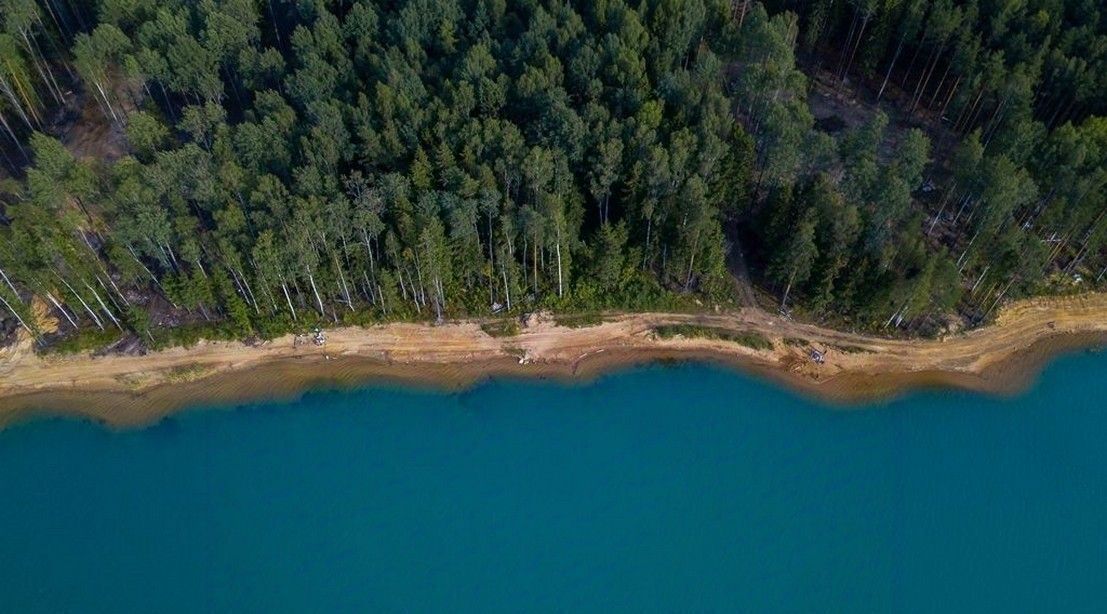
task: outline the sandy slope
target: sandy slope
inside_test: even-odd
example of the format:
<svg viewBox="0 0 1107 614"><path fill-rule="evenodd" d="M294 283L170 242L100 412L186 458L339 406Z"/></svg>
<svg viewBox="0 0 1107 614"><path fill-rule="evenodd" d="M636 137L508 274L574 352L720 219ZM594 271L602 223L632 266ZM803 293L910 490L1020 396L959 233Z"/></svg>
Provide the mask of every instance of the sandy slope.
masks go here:
<svg viewBox="0 0 1107 614"><path fill-rule="evenodd" d="M749 308L730 314L677 314L649 313L614 316L598 326L565 328L537 317L516 336L497 338L486 335L474 321L437 325L403 324L330 330L325 348L288 336L255 346L229 342L212 342L139 356L91 356L41 357L31 351L28 339L0 351L0 422L29 407L73 410L115 423L150 420L178 406L198 401L289 392L321 380L352 382L378 377L419 381L444 386L463 385L490 374L569 376L587 375L618 366L664 358L695 358L733 363L826 397L850 399L885 394L907 387L940 384L1003 391L1023 386L1045 356L1071 346L1102 344L1107 338L1107 293L1017 302L1003 310L993 325L940 340L893 340L819 328ZM773 350L756 351L734 343L701 339L657 339L653 327L673 323L690 323L758 333L774 341ZM811 347L827 351L825 365L816 365L807 357Z"/></svg>

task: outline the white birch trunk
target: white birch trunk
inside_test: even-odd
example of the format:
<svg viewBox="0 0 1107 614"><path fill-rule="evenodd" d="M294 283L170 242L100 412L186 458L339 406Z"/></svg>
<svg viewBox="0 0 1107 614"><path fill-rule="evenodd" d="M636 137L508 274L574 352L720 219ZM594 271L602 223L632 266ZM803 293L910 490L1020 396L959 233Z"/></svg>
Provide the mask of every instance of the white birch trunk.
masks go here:
<svg viewBox="0 0 1107 614"><path fill-rule="evenodd" d="M22 327L30 334L34 337L36 336L33 330L27 325L19 314L6 299L5 300L1 294L0 297L0 302L4 302L3 303L13 315Z"/></svg>
<svg viewBox="0 0 1107 614"><path fill-rule="evenodd" d="M314 295L317 300L318 307L321 315L325 316L325 310L321 298L319 294L312 274L308 272L309 281L313 291Z"/></svg>
<svg viewBox="0 0 1107 614"><path fill-rule="evenodd" d="M104 329L101 319L97 316L95 312L74 288L59 274L55 273L63 283L78 300L86 310L86 311L100 330L104 330Z"/></svg>
<svg viewBox="0 0 1107 614"><path fill-rule="evenodd" d="M84 284L92 293L103 310L120 331L124 330L120 323L92 286L85 282Z"/></svg>
<svg viewBox="0 0 1107 614"><path fill-rule="evenodd" d="M79 329L77 324L64 307L48 290L45 294L48 299L73 327L75 329Z"/></svg>

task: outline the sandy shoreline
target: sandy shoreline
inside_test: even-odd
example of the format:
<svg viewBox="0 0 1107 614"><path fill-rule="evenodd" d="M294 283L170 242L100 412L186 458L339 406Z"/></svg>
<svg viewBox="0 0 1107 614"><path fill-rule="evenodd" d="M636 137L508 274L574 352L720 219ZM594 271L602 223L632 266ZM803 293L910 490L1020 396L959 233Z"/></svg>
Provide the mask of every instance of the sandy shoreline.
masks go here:
<svg viewBox="0 0 1107 614"><path fill-rule="evenodd" d="M751 309L725 314L629 314L614 316L595 326L568 329L544 318L510 337L490 337L473 321L441 325L399 324L330 330L325 348L283 337L254 347L232 342L205 342L191 348L176 348L141 356L36 356L27 341L0 350L0 426L34 413L79 415L117 426L149 423L184 406L291 397L306 389L321 386L347 387L382 381L446 389L464 388L489 377L534 377L584 381L616 369L665 360L690 360L716 363L765 377L821 399L842 403L870 400L921 387L952 387L1004 394L1024 389L1051 356L1079 348L1107 346L1107 293L1017 302L1002 311L994 325L939 340L894 340L820 328ZM773 341L773 349L755 350L736 343L698 338L659 339L652 331L659 325L690 323L740 332L755 332ZM807 356L811 347L826 350L826 363L818 366Z"/></svg>

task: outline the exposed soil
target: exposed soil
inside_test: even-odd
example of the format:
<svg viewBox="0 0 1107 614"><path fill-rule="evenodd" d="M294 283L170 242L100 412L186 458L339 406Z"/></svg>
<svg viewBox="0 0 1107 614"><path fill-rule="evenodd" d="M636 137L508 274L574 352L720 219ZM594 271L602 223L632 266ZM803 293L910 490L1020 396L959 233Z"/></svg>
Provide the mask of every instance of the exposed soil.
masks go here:
<svg viewBox="0 0 1107 614"><path fill-rule="evenodd" d="M1107 293L1036 300L1015 303L1001 312L994 325L938 340L897 340L842 332L794 322L752 307L726 314L679 314L653 313L613 315L597 326L574 328L559 326L549 317L530 317L517 335L493 338L482 330L478 321L453 322L438 326L403 324L329 330L325 345L317 345L307 336L287 336L263 343L209 342L137 356L133 355L43 357L32 353L29 338L0 351L0 423L34 411L72 413L119 425L152 422L174 409L197 403L290 395L320 383L354 385L379 379L450 388L467 385L493 375L586 378L614 368L666 359L693 359L719 362L781 381L804 392L835 401L854 401L889 395L920 386L953 386L995 392L1014 392L1028 385L1042 362L1060 350L1107 343ZM734 342L702 338L657 338L656 326L690 324L739 333L754 333L772 341L772 349L756 350ZM814 348L824 353L822 365L810 358Z"/></svg>
<svg viewBox="0 0 1107 614"><path fill-rule="evenodd" d="M91 96L82 96L77 118L60 129L59 138L69 151L76 157L91 159L105 163L111 163L125 155L127 151L126 137L122 128L107 118Z"/></svg>

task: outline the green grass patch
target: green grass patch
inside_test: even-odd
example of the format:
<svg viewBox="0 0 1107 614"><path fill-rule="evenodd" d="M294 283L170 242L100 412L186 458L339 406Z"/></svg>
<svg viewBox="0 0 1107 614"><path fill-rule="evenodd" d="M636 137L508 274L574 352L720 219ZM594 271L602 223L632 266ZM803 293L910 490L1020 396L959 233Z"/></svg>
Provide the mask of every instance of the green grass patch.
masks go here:
<svg viewBox="0 0 1107 614"><path fill-rule="evenodd" d="M103 330L89 328L85 328L74 334L53 341L38 350L43 354L71 354L98 350L117 342L123 337L123 333L117 329L111 328Z"/></svg>
<svg viewBox="0 0 1107 614"><path fill-rule="evenodd" d="M162 327L156 328L151 331L154 341L150 343L152 349L158 350L173 347L192 347L204 340L211 341L231 341L239 339L240 335L229 323L223 322L205 323L184 324L173 327Z"/></svg>
<svg viewBox="0 0 1107 614"><path fill-rule="evenodd" d="M480 328L488 335L494 337L508 337L518 335L520 331L520 326L518 321L514 317L506 319L482 323Z"/></svg>
<svg viewBox="0 0 1107 614"><path fill-rule="evenodd" d="M771 341L760 334L748 331L736 331L723 328L690 324L658 325L653 331L661 338L666 339L678 336L688 338L699 338L732 342L757 350L765 350L772 349L773 345Z"/></svg>
<svg viewBox="0 0 1107 614"><path fill-rule="evenodd" d="M212 373L212 368L197 365L187 365L172 368L165 374L165 380L170 383L184 383L194 381L202 378Z"/></svg>
<svg viewBox="0 0 1107 614"><path fill-rule="evenodd" d="M868 353L871 351L857 346L848 345L842 346L832 345L830 347L836 350L845 354Z"/></svg>

